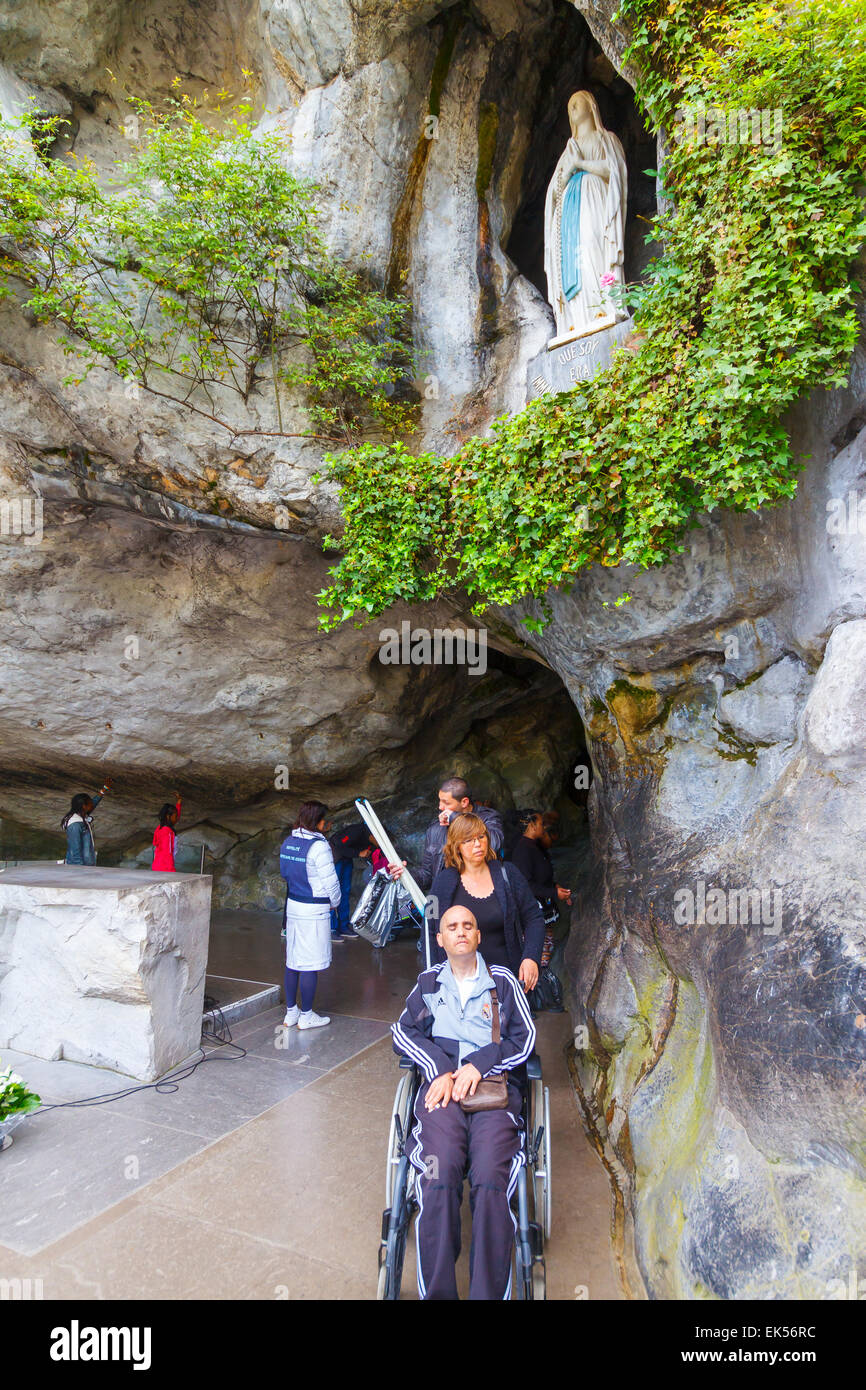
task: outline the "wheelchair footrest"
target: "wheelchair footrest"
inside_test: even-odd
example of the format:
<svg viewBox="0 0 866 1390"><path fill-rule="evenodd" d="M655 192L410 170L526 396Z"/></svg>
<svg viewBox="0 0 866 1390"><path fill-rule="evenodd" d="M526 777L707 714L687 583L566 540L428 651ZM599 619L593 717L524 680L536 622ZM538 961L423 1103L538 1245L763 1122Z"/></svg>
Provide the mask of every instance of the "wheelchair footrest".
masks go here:
<svg viewBox="0 0 866 1390"><path fill-rule="evenodd" d="M391 1216L391 1208L388 1208L383 1211L381 1230L381 1239L383 1243L387 1243L389 1233Z"/></svg>
<svg viewBox="0 0 866 1390"><path fill-rule="evenodd" d="M542 1226L536 1222L531 1222L529 1225L529 1232L534 1260L539 1260L543 1258L544 1248L544 1239Z"/></svg>

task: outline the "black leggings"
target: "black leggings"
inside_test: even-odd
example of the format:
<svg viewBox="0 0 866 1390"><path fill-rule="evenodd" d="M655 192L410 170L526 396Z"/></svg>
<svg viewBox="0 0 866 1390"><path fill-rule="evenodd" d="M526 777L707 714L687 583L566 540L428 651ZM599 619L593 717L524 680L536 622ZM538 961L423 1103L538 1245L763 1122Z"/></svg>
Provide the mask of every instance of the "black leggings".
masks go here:
<svg viewBox="0 0 866 1390"><path fill-rule="evenodd" d="M317 971L298 971L285 967L285 996L287 1009L295 1008L298 991L300 986L300 1007L302 1012L309 1012L312 1008L317 985Z"/></svg>

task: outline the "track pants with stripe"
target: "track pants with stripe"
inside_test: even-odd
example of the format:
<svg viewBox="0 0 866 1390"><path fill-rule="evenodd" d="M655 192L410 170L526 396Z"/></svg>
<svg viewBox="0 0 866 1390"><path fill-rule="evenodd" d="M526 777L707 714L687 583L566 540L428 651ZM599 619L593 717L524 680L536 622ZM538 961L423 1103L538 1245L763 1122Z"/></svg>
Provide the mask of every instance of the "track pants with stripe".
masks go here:
<svg viewBox="0 0 866 1390"><path fill-rule="evenodd" d="M509 1083L509 1108L468 1115L456 1103L428 1112L423 1104L428 1085L421 1084L415 1106L416 1121L409 1150L412 1163L419 1171L418 1193L420 1208L416 1225L419 1294L426 1300L457 1300L455 1265L461 1249L461 1206L464 1176L468 1171L472 1220L472 1242L470 1254L470 1300L501 1300L510 1296L512 1252L515 1224L509 1205L525 1155L520 1121L521 1099L518 1089Z"/></svg>

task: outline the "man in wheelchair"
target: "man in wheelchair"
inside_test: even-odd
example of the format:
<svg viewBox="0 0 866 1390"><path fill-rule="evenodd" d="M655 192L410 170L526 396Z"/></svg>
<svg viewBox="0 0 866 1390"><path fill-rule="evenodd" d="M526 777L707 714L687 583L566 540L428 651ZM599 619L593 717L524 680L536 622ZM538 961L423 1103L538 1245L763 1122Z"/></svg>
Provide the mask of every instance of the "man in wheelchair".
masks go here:
<svg viewBox="0 0 866 1390"><path fill-rule="evenodd" d="M468 1170L473 1228L470 1258L470 1299L501 1300L510 1296L512 1250L515 1224L509 1204L525 1154L520 1091L511 1078L507 1078L507 1107L465 1112L461 1105L485 1078L492 1080L523 1066L534 1047L536 1032L522 987L509 970L498 965L488 968L478 950L481 935L471 910L455 905L442 914L437 939L448 960L422 972L392 1033L396 1053L411 1058L426 1080L418 1090L414 1111L416 1122L406 1150L419 1175L416 1235L419 1292L423 1299L457 1300L455 1265L460 1252L460 1214L464 1174Z"/></svg>

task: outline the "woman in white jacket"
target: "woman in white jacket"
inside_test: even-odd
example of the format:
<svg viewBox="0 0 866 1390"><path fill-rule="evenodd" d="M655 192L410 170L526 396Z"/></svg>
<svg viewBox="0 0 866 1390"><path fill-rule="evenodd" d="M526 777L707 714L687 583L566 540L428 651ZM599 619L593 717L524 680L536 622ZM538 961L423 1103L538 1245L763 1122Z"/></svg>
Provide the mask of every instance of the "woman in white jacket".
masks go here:
<svg viewBox="0 0 866 1390"><path fill-rule="evenodd" d="M309 801L302 804L295 827L282 843L280 851L280 871L287 884L286 919L286 958L285 989L287 1010L283 1026L304 1029L326 1026L331 1018L316 1014L312 1008L319 972L327 969L331 962L330 910L339 906L341 891L330 846L324 834L327 806L317 801ZM297 1001L300 991L300 1008Z"/></svg>

